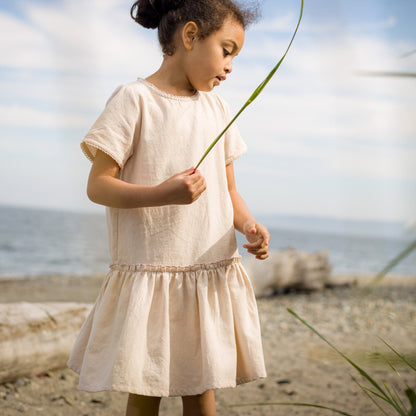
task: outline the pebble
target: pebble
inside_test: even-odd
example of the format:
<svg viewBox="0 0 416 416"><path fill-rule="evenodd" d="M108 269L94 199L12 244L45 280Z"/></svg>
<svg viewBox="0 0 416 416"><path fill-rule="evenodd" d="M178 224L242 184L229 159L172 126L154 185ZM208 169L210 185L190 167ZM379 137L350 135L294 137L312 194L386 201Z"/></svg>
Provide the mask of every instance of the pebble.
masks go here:
<svg viewBox="0 0 416 416"><path fill-rule="evenodd" d="M27 381L21 378L19 378L14 382L14 386L17 387L22 387L27 385L28 383Z"/></svg>
<svg viewBox="0 0 416 416"><path fill-rule="evenodd" d="M278 379L277 384L281 385L284 384L290 384L291 382L292 381L285 379L281 379L283 380L279 380Z"/></svg>

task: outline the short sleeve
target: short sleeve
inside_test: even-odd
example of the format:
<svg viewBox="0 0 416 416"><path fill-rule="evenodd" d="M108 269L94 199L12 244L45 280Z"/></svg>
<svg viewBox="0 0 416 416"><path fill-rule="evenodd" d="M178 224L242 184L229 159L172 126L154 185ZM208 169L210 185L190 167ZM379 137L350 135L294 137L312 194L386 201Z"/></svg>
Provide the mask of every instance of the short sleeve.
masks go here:
<svg viewBox="0 0 416 416"><path fill-rule="evenodd" d="M85 137L81 144L81 148L88 159L93 161L97 153L97 149L103 151L115 160L121 169L132 153L134 137L136 129L136 126L140 119L140 114L139 101L134 89L127 84L117 88L107 102L105 108L90 130Z"/></svg>
<svg viewBox="0 0 416 416"><path fill-rule="evenodd" d="M234 122L227 131L224 136L225 165L227 165L231 163L235 160L242 156L247 150L247 146L243 140L237 126ZM228 105L225 101L220 98L220 101L224 111L227 125L231 120L231 115L230 110Z"/></svg>

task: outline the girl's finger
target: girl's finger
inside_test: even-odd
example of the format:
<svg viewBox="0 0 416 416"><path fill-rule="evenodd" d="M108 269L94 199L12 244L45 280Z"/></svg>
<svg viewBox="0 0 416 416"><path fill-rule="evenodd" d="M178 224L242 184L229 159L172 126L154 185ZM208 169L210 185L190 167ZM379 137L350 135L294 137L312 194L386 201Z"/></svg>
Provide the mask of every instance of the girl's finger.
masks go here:
<svg viewBox="0 0 416 416"><path fill-rule="evenodd" d="M252 248L247 250L252 251L258 253L262 252L266 252L268 251L268 247L264 245L259 246L261 247L255 248L254 249Z"/></svg>
<svg viewBox="0 0 416 416"><path fill-rule="evenodd" d="M270 235L267 230L263 227L259 227L259 232L264 241L265 244L268 245L270 240Z"/></svg>
<svg viewBox="0 0 416 416"><path fill-rule="evenodd" d="M250 250L259 248L263 245L264 241L263 239L259 239L252 243L247 243L243 245L243 247Z"/></svg>
<svg viewBox="0 0 416 416"><path fill-rule="evenodd" d="M259 255L264 255L268 253L268 252L267 248L262 248L258 250L248 250L248 253L258 256Z"/></svg>

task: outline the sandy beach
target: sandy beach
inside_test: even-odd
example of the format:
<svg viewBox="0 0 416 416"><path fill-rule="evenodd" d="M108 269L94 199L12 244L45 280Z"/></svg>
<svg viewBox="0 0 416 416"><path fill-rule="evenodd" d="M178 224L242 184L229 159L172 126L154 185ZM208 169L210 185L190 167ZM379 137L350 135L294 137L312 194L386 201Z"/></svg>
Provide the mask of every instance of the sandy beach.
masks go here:
<svg viewBox="0 0 416 416"><path fill-rule="evenodd" d="M378 351L391 355L378 337L383 338L415 363L416 327L416 277L390 276L371 293L363 296L361 285L353 285L309 293L294 292L258 300L268 378L234 388L216 391L218 415L228 416L293 415L324 415L333 413L325 410L302 407L266 405L235 406L249 403L296 402L305 402L334 407L357 416L380 415L379 411L352 380L351 375L361 382L361 378L351 366L340 358L319 338L286 311L288 306L305 319L351 358L364 367L379 383L384 381L402 393L406 381L411 387L416 388L416 374L397 364L401 378L376 355ZM56 369L34 377L24 377L12 382L0 385L0 416L25 415L65 416L124 415L126 394L117 392L85 393L77 390L77 376L70 369ZM47 302L52 301L92 303L102 283L103 276L79 277L46 276L42 278L0 280L0 302ZM181 398L162 399L160 415L181 415ZM336 280L365 282L365 276L336 276Z"/></svg>

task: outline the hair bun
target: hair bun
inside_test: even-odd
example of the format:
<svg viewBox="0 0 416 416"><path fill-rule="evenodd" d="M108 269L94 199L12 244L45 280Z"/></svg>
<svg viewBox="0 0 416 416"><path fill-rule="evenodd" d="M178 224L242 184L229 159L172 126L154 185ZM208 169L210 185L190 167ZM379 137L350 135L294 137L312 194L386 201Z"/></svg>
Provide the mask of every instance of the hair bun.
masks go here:
<svg viewBox="0 0 416 416"><path fill-rule="evenodd" d="M183 4L184 0L139 0L134 3L131 9L130 13L132 18L138 23L146 28L151 28L153 29L158 27L162 17L171 10L178 9Z"/></svg>

